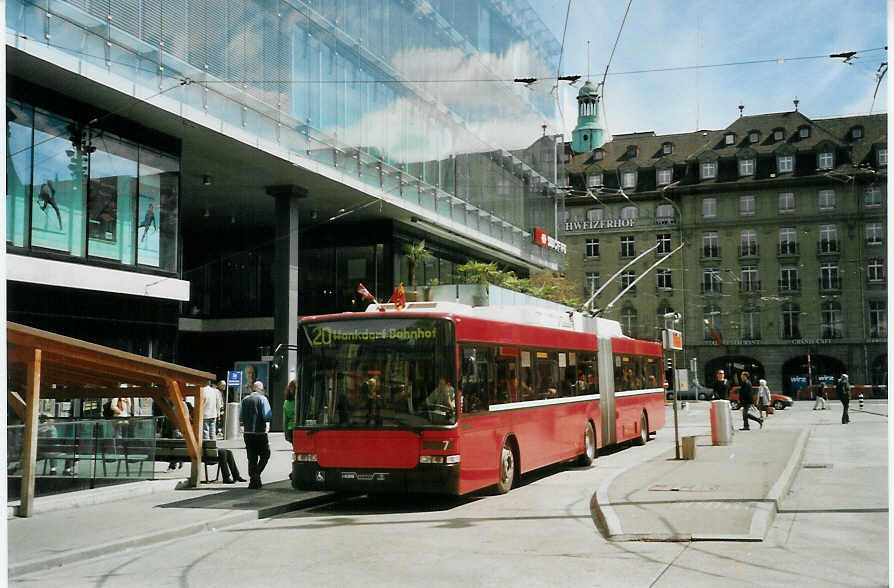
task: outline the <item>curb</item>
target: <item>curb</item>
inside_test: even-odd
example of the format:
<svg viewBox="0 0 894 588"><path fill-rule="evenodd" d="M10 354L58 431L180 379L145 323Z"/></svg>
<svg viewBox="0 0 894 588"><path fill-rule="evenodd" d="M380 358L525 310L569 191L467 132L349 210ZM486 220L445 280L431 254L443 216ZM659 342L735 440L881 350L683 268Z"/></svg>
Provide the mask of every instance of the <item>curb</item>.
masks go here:
<svg viewBox="0 0 894 588"><path fill-rule="evenodd" d="M15 564L10 563L8 567L8 577L12 578L35 572L42 571L89 559L97 558L112 553L155 544L182 537L229 526L253 520L267 518L290 511L327 502L332 498L333 494L328 492L313 492L308 496L281 504L272 505L253 510L228 514L212 520L200 522L134 537L130 537L85 548L69 551L54 557L34 559Z"/></svg>
<svg viewBox="0 0 894 588"><path fill-rule="evenodd" d="M714 541L739 542L762 542L780 509L780 500L789 490L794 480L805 450L810 429L806 428L801 433L795 443L795 447L785 467L777 480L770 489L766 498L756 500L752 499L743 499L734 501L753 503L755 509L748 534L698 534L624 533L617 515L611 505L608 494L608 489L615 478L629 469L619 469L613 472L600 484L591 500L591 509L598 526L607 540L615 542L633 541L648 542L691 542Z"/></svg>

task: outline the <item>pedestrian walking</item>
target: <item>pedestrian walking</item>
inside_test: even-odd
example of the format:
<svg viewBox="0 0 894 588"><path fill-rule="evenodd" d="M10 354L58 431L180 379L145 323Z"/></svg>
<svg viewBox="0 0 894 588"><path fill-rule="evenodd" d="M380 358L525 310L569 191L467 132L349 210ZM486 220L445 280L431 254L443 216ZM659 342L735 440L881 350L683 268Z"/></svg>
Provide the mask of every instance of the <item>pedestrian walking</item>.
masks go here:
<svg viewBox="0 0 894 588"><path fill-rule="evenodd" d="M753 406L755 401L753 389L749 379L750 375L747 371L743 371L740 375L741 386L739 392L739 401L741 406L743 419L743 427L741 430L746 431L750 430L748 419L759 422L761 429L763 424L763 419L750 413L750 410Z"/></svg>
<svg viewBox="0 0 894 588"><path fill-rule="evenodd" d="M728 399L729 387L730 389L729 383L726 379L724 370L718 370L713 385L713 399L720 399L724 400Z"/></svg>
<svg viewBox="0 0 894 588"><path fill-rule="evenodd" d="M824 384L820 384L815 393L815 402L813 410L826 410L825 386Z"/></svg>
<svg viewBox="0 0 894 588"><path fill-rule="evenodd" d="M843 405L842 424L849 424L849 414L848 414L850 395L851 386L849 382L849 378L847 374L842 374L837 382L836 389L838 395Z"/></svg>
<svg viewBox="0 0 894 588"><path fill-rule="evenodd" d="M768 409L770 405L770 391L765 379L759 379L758 406L762 418L766 419L769 414Z"/></svg>
<svg viewBox="0 0 894 588"><path fill-rule="evenodd" d="M240 420L243 425L243 435L248 461L249 489L258 489L262 488L261 475L270 457L268 435L272 414L269 402L264 394L263 382L257 381L253 383L252 393L243 399L240 406Z"/></svg>

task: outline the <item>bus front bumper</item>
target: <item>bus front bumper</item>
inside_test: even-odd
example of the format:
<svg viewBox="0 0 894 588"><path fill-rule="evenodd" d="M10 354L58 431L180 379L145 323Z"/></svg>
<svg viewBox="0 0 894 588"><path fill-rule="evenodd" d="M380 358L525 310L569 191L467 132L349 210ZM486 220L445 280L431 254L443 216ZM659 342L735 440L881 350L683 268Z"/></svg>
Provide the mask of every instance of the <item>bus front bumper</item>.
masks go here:
<svg viewBox="0 0 894 588"><path fill-rule="evenodd" d="M459 494L460 469L458 464L420 464L410 469L397 469L379 468L373 469L351 468L325 468L314 462L306 462L292 461L292 485L295 489L374 493L422 493Z"/></svg>

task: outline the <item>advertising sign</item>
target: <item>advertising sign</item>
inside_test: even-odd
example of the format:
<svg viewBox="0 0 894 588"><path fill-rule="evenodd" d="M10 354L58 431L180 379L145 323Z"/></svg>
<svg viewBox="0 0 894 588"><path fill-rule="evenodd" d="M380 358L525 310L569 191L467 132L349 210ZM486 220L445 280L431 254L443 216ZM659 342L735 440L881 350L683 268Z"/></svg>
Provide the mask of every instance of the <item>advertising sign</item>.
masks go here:
<svg viewBox="0 0 894 588"><path fill-rule="evenodd" d="M239 361L234 364L235 371L241 372L242 385L231 394L231 401L239 402L251 393L254 382L259 381L263 384L265 393L269 398L271 393L269 387L269 362L257 361Z"/></svg>

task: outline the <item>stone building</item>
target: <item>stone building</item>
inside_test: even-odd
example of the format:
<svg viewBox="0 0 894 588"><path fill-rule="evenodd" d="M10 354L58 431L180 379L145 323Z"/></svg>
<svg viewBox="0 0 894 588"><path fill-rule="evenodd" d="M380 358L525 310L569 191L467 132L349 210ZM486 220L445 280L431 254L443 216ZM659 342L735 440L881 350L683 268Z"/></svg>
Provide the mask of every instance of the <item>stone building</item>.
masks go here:
<svg viewBox="0 0 894 588"><path fill-rule="evenodd" d="M728 375L747 369L756 377L766 377L772 389L794 392L806 385L809 370L813 383L849 373L852 382L879 385L887 383L887 297L886 220L887 186L886 114L813 120L796 111L739 117L726 128L660 136L652 132L616 135L601 147L575 155L566 168L572 188L565 210L566 272L586 298L641 253L656 245L656 249L629 266L597 296L591 305L604 315L621 321L627 334L656 339L666 324L664 314L675 310L683 315L678 327L684 332L686 367L694 367L701 382L709 382L716 369L724 368ZM643 276L643 272L682 243L682 249ZM634 288L618 298L620 291L636 280Z"/></svg>

